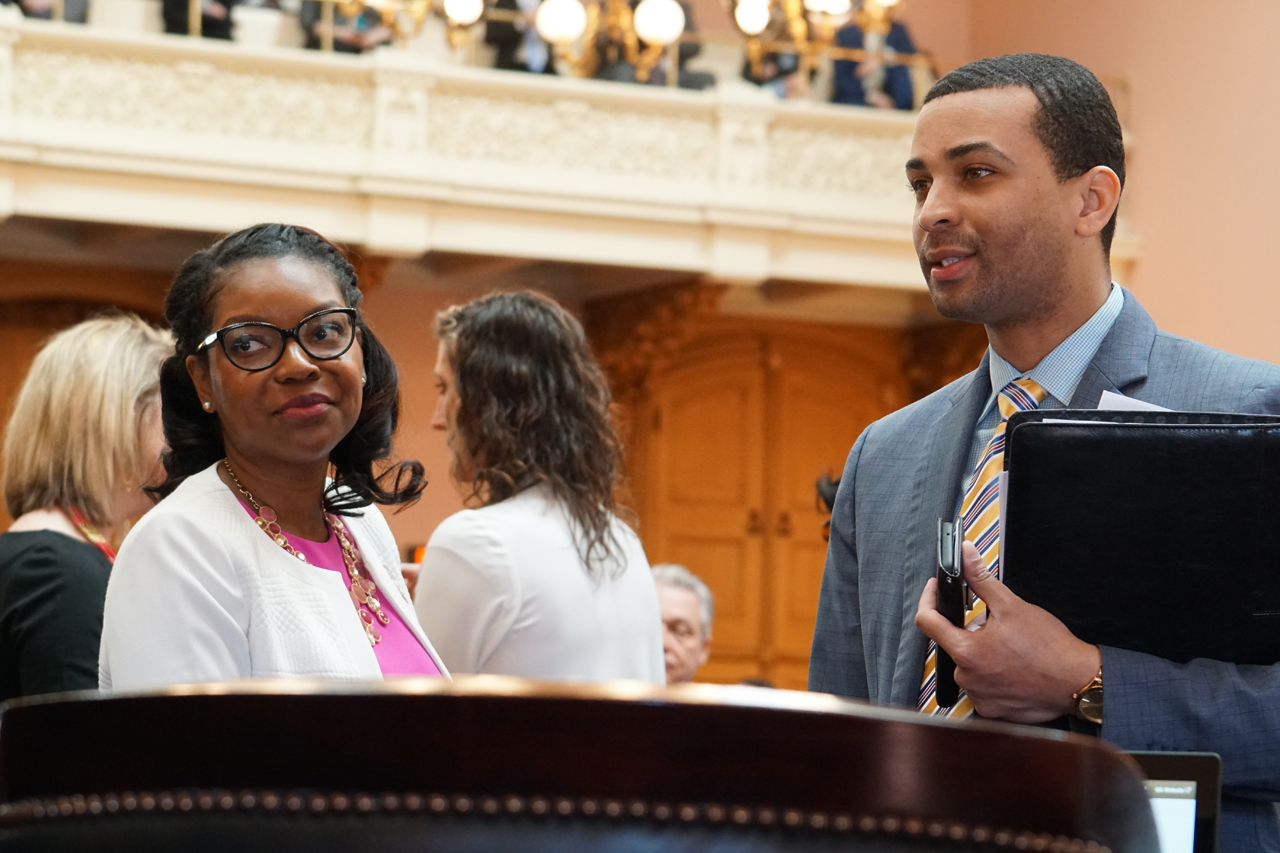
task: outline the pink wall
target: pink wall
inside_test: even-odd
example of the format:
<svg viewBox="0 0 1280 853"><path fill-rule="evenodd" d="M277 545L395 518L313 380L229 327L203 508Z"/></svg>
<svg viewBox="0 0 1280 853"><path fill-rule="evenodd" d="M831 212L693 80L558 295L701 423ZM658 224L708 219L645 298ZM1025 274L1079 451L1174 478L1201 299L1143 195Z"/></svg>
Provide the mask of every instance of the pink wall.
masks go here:
<svg viewBox="0 0 1280 853"><path fill-rule="evenodd" d="M1127 185L1122 207L1143 243L1131 286L1161 327L1237 353L1280 362L1280 291L1265 237L1270 200L1280 197L1280 172L1266 165L1280 138L1280 103L1265 62L1274 52L1274 33L1280 30L1280 5L1270 0L1234 0L1230 3L1172 4L1164 0L1074 0L1070 3L1015 0L971 0L970 56L976 57L1023 51L1056 53L1080 61L1102 76L1127 80L1131 105L1126 129L1133 135Z"/></svg>
<svg viewBox="0 0 1280 853"><path fill-rule="evenodd" d="M449 477L449 455L442 433L432 430L430 424L437 397L432 373L436 355L436 342L431 330L435 312L457 300L444 293L397 285L390 281L370 293L364 304L365 315L371 327L394 357L400 369L401 393L401 425L396 438L395 453L400 458L416 458L424 464L429 484L418 503L396 514L394 508L383 508L402 553L406 547L424 544L441 520L462 508L458 493Z"/></svg>
<svg viewBox="0 0 1280 853"><path fill-rule="evenodd" d="M972 20L972 10L968 0L901 0L895 16L907 26L918 49L933 55L938 72L945 73L971 60Z"/></svg>

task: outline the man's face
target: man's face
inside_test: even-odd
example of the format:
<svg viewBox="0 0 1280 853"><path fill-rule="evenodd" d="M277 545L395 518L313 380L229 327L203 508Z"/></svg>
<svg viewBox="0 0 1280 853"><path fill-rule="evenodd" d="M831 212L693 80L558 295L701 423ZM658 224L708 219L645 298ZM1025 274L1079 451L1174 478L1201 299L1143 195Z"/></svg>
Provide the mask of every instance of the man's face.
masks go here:
<svg viewBox="0 0 1280 853"><path fill-rule="evenodd" d="M946 317L998 327L1046 315L1061 297L1079 210L1079 195L1073 181L1060 182L1054 173L1049 153L1031 129L1040 104L1032 91L1022 87L1006 87L946 95L924 106L917 121L907 173L916 201L913 238L931 296L939 312Z"/></svg>
<svg viewBox="0 0 1280 853"><path fill-rule="evenodd" d="M674 684L692 681L697 670L707 661L709 653L708 641L704 637L699 603L696 595L688 589L659 581L656 585L663 624L663 644L667 683Z"/></svg>

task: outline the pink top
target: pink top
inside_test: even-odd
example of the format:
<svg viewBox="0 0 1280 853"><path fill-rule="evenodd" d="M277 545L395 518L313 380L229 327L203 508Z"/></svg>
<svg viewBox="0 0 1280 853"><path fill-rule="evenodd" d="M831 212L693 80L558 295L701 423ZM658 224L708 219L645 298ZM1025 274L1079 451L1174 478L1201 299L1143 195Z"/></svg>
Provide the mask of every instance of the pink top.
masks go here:
<svg viewBox="0 0 1280 853"><path fill-rule="evenodd" d="M429 654L384 595L378 593L383 605L382 610L389 620L388 625L374 624L382 637L381 641L372 647L384 676L441 676L440 671ZM340 542L329 527L329 536L325 542L319 543L296 537L284 531L284 536L291 546L306 557L308 563L315 567L336 572L340 575L350 592L351 579L345 565ZM241 499L241 504L250 515L256 519L257 513ZM358 550L359 545L348 525L347 534ZM350 618L360 620L352 602Z"/></svg>

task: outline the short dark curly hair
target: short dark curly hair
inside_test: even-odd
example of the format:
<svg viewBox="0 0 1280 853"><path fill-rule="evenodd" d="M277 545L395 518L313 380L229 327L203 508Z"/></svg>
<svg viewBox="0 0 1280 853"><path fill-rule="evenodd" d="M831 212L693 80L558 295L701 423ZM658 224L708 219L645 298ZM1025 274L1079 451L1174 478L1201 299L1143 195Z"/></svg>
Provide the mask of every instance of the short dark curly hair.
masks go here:
<svg viewBox="0 0 1280 853"><path fill-rule="evenodd" d="M165 299L165 316L175 336L175 352L161 367L160 387L164 432L168 447L163 457L167 478L155 491L165 497L186 478L218 462L226 455L218 416L205 413L185 365L188 356L208 359L208 350L197 349L212 330L212 304L229 271L248 261L292 257L316 264L332 273L346 306L357 309L362 298L354 269L338 248L312 229L284 224L260 224L229 235L185 260ZM399 410L398 372L394 360L358 312L357 327L361 340L366 381L361 411L351 431L336 446L329 457L335 474L323 500L327 511L348 516L370 504L405 504L417 499L426 485L421 463L412 460L400 462L375 475L375 465L390 456Z"/></svg>
<svg viewBox="0 0 1280 853"><path fill-rule="evenodd" d="M1029 88L1036 96L1041 107L1033 120L1032 129L1048 151L1058 179L1064 181L1077 177L1100 165L1114 170L1123 188L1125 177L1125 154L1122 131L1115 108L1105 88L1095 75L1083 65L1062 57L1025 53L980 59L956 69L938 80L924 97L924 104L955 93L1014 86ZM1101 233L1104 256L1109 259L1118 213L1118 208Z"/></svg>
<svg viewBox="0 0 1280 853"><path fill-rule="evenodd" d="M542 482L565 507L576 529L580 556L590 574L611 557L622 558L611 520L619 508L615 494L623 478L623 451L610 414L611 397L608 382L590 350L581 324L554 300L533 292L497 293L439 312L435 329L448 358L459 399L455 425L467 457L454 459L453 476L471 489L470 497L491 506Z"/></svg>

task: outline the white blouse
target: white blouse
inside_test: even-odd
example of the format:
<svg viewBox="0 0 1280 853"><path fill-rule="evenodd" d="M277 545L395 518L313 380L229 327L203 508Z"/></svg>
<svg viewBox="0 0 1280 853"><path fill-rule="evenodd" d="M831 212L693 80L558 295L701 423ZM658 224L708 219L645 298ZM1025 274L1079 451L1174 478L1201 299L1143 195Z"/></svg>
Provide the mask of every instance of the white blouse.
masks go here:
<svg viewBox="0 0 1280 853"><path fill-rule="evenodd" d="M610 522L620 548L616 558L588 573L581 558L565 509L541 484L498 504L454 514L441 523L428 543L416 590L416 608L421 621L452 672L503 674L543 679L587 681L631 678L665 685L665 671L658 600L649 564L636 533L614 516Z"/></svg>
<svg viewBox="0 0 1280 853"><path fill-rule="evenodd" d="M255 524L213 466L188 478L139 521L123 542L108 583L99 664L99 683L102 690L143 690L179 684L258 677L306 677L348 679L382 679L382 673L340 573L303 563L283 550ZM369 506L345 520L384 603L395 609L447 678L447 671L421 629L400 571L399 555L389 527L377 507Z"/></svg>

